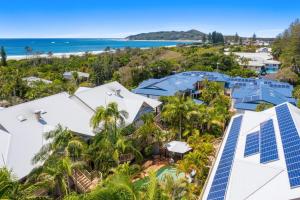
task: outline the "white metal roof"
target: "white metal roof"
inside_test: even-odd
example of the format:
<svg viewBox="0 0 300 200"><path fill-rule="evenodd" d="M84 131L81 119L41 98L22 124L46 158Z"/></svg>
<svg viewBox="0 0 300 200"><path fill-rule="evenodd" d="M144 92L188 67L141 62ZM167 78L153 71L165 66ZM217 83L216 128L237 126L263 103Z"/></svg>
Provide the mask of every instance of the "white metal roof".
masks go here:
<svg viewBox="0 0 300 200"><path fill-rule="evenodd" d="M291 189L288 176L280 133L275 107L274 107L262 112L258 112L246 111L243 116L240 132L238 139L235 153L226 192L225 200L265 200L269 199L276 200L283 200L300 198L300 187ZM265 164L260 163L260 153L248 157L244 157L245 144L247 134L260 130L260 123L264 122L269 119L273 119L276 139L279 159ZM224 139L214 164L212 168L205 188L203 194L202 199L207 199L224 148L232 122L232 119L224 136ZM300 110L294 106L288 103L287 104L297 129L300 134ZM239 115L232 117L235 118L239 116Z"/></svg>
<svg viewBox="0 0 300 200"><path fill-rule="evenodd" d="M21 178L27 175L34 167L31 162L33 157L46 142L43 137L43 133L53 130L59 124L67 128L76 133L88 136L93 136L94 132L90 126L90 120L94 113L95 108L109 102L116 101L121 109L125 110L129 113L130 119L129 123L135 118L144 102L153 107L159 106L160 102L132 93L118 83L115 82L80 92L76 95L71 96L65 92L10 107L0 110L0 167L5 166L13 170L17 177ZM109 95L107 92L112 92L115 89L121 89L120 93L123 97L122 98L117 96L108 98L114 94ZM35 113L41 110L41 120L37 120Z"/></svg>
<svg viewBox="0 0 300 200"><path fill-rule="evenodd" d="M135 119L142 106L142 105L146 104L153 108L155 108L161 104L159 101L142 96L131 92L119 83L115 81L115 82L108 83L97 87L85 90L81 90L81 92L75 92L75 95L91 108L95 110L100 106L106 107L110 102L117 102L119 110L123 110L127 111L129 115L125 122L128 124L132 123Z"/></svg>
<svg viewBox="0 0 300 200"><path fill-rule="evenodd" d="M63 75L65 78L69 78L73 77L73 73L77 73L79 77L89 78L90 74L89 76L89 73L82 72L76 71L66 71L68 72L64 72Z"/></svg>
<svg viewBox="0 0 300 200"><path fill-rule="evenodd" d="M45 142L43 138L43 134L45 129L50 126L56 127L59 123L64 126L77 133L92 136L93 134L92 130L89 125L89 121L93 114L93 112L86 107L81 106L70 98L68 93L60 93L48 97L29 102L6 108L0 111L0 124L8 133L2 130L1 134L1 154L6 154L5 163L7 167L11 168L18 177L24 177L31 171L34 166L30 163L33 157L40 149ZM36 110L42 110L42 115L41 113L42 120L38 121L35 115ZM6 152L2 147L2 143L10 148ZM2 161L1 166L4 164Z"/></svg>
<svg viewBox="0 0 300 200"><path fill-rule="evenodd" d="M22 78L23 81L27 81L29 85L30 84L34 82L38 82L38 81L42 82L46 84L48 84L52 83L52 81L40 78L33 76L29 76L31 77L26 77Z"/></svg>
<svg viewBox="0 0 300 200"><path fill-rule="evenodd" d="M1 166L5 165L7 158L9 147L11 136L11 134L7 132L0 129L0 166Z"/></svg>
<svg viewBox="0 0 300 200"><path fill-rule="evenodd" d="M172 141L166 144L166 146L168 151L178 153L183 154L191 150L192 149L186 142L176 141Z"/></svg>
<svg viewBox="0 0 300 200"><path fill-rule="evenodd" d="M249 66L258 67L264 66L266 64L274 64L279 65L280 63L279 61L273 60L273 56L268 52L259 52L255 53L243 52L233 52L233 53L241 58L245 58L250 60L248 61L247 65ZM239 59L240 64L242 64L240 60Z"/></svg>
<svg viewBox="0 0 300 200"><path fill-rule="evenodd" d="M252 60L266 60L273 59L273 56L269 53L261 52L257 53L245 52L232 52L236 55L240 57L248 58Z"/></svg>
<svg viewBox="0 0 300 200"><path fill-rule="evenodd" d="M76 96L76 94L81 92L84 91L91 89L92 88L86 87L80 87L76 90L75 94Z"/></svg>

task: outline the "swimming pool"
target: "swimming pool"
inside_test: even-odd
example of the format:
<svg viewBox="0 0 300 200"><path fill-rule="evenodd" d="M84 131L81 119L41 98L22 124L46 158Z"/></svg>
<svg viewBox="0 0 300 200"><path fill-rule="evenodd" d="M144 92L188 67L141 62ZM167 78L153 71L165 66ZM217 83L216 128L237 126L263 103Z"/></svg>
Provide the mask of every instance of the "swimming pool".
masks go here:
<svg viewBox="0 0 300 200"><path fill-rule="evenodd" d="M278 69L271 68L267 68L266 71L267 74L271 74L279 72L278 71Z"/></svg>
<svg viewBox="0 0 300 200"><path fill-rule="evenodd" d="M167 175L168 175L172 176L174 180L175 180L186 177L184 176L186 175L182 172L180 172L178 173L177 169L173 166L165 166L161 168L156 172L156 176L159 181L163 181L166 176ZM134 185L139 188L147 184L149 180L149 177L144 177L146 178L140 179L134 182Z"/></svg>
<svg viewBox="0 0 300 200"><path fill-rule="evenodd" d="M184 177L185 176L183 172L178 173L178 171L175 167L171 166L167 166L163 167L157 171L157 175L156 175L159 180L162 181L164 179L166 175L168 175L172 176L174 180L176 180Z"/></svg>

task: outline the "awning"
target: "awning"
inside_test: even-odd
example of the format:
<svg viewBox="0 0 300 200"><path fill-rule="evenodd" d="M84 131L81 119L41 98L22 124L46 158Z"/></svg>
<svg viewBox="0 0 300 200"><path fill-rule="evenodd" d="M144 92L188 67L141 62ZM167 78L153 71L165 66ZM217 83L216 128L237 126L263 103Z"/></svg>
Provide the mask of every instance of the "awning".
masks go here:
<svg viewBox="0 0 300 200"><path fill-rule="evenodd" d="M177 141L173 141L166 144L166 146L167 150L171 152L183 154L191 150L193 148L189 147L189 145L185 142Z"/></svg>

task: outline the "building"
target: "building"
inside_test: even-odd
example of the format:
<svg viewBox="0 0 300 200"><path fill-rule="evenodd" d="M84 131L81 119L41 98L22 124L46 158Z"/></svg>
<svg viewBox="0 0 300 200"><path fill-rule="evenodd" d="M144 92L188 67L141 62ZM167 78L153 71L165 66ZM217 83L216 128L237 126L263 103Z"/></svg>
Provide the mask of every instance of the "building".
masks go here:
<svg viewBox="0 0 300 200"><path fill-rule="evenodd" d="M12 170L17 177L23 178L36 166L31 163L33 157L41 148L46 142L43 137L43 133L54 129L59 124L60 124L78 134L86 136L93 136L93 131L89 124L89 119L93 116L93 111L86 107L81 106L66 93L60 93L55 95L13 106L0 110L0 152L1 156L0 163L0 167L5 166Z"/></svg>
<svg viewBox="0 0 300 200"><path fill-rule="evenodd" d="M28 102L13 106L0 110L0 167L6 166L14 172L18 178L24 178L35 166L31 162L34 155L40 150L43 145L47 143L43 137L43 133L53 130L59 125L67 128L76 134L86 138L94 136L94 131L90 125L90 119L94 114L97 107L104 106L111 102L116 102L121 110L127 111L129 116L125 121L126 125L136 122L143 113L148 112L153 112L160 105L159 101L151 99L132 93L117 82L113 82L101 86L78 92L74 95L70 95L65 92Z"/></svg>
<svg viewBox="0 0 300 200"><path fill-rule="evenodd" d="M240 112L244 110L255 110L260 103L269 103L275 105L285 102L289 102L296 105L296 101L292 96L293 86L287 83L259 78L252 78L230 77L221 73L213 72L191 71L189 72L184 72L158 79L150 79L141 83L133 92L150 98L157 99L161 96L172 96L179 93L183 93L192 97L194 101L200 104L204 102L199 102L197 98L201 92L201 82L206 79L210 81L215 81L221 83L224 87L226 94L230 95L233 100L233 107Z"/></svg>
<svg viewBox="0 0 300 200"><path fill-rule="evenodd" d="M208 178L201 196L203 200L239 200L243 199L252 200L264 200L268 199L277 200L292 200L300 199L300 110L294 106L288 103L284 103L277 106L261 112L256 112L248 111L241 115L237 115L233 117L224 135L224 138L215 161L210 171Z"/></svg>
<svg viewBox="0 0 300 200"><path fill-rule="evenodd" d="M79 98L83 102L90 108L94 110L100 106L105 106L112 102L117 103L120 110L124 110L128 112L128 118L124 120L127 125L132 123L138 120L140 116L147 112L158 112L158 108L162 102L133 93L128 90L118 82L114 81L115 82L108 83L97 87L91 88L84 88L83 91L80 87L76 93L75 91L75 96Z"/></svg>
<svg viewBox="0 0 300 200"><path fill-rule="evenodd" d="M268 52L259 52L255 53L241 52L233 52L233 54L237 56L237 60L241 66L244 66L245 68L253 70L259 73L264 69L266 72L267 73L275 73L279 70L280 64L280 62L273 59L273 56ZM230 53L225 53L228 54Z"/></svg>
<svg viewBox="0 0 300 200"><path fill-rule="evenodd" d="M216 72L192 71L188 72L184 72L168 76L163 78L157 79L149 79L141 83L137 88L133 90L134 93L149 97L150 98L157 99L161 96L173 96L177 93L186 93L194 98L198 94L200 87L199 83L206 79L210 81L213 81L225 83L229 76Z"/></svg>
<svg viewBox="0 0 300 200"><path fill-rule="evenodd" d="M80 72L76 71L78 72L74 71L67 71L69 72L64 72L63 75L64 78L68 80L72 80L74 78L73 75L75 73L79 74L78 75L78 78L87 80L89 77L90 76L89 73Z"/></svg>
<svg viewBox="0 0 300 200"><path fill-rule="evenodd" d="M250 110L255 111L257 107L260 103L266 103L274 105L278 105L285 102L288 102L296 105L297 101L292 96L293 86L287 83L277 81L262 79L256 79L236 77L229 80L229 86L231 89L231 97L233 101L233 106L238 112L242 112L245 110Z"/></svg>
<svg viewBox="0 0 300 200"><path fill-rule="evenodd" d="M41 82L46 84L50 84L53 82L45 79L44 79L33 76L29 76L31 77L26 77L22 78L22 80L27 82L28 86L32 86L33 84L37 82Z"/></svg>
<svg viewBox="0 0 300 200"><path fill-rule="evenodd" d="M273 48L266 47L262 47L258 49L255 51L258 53L271 53L272 49Z"/></svg>

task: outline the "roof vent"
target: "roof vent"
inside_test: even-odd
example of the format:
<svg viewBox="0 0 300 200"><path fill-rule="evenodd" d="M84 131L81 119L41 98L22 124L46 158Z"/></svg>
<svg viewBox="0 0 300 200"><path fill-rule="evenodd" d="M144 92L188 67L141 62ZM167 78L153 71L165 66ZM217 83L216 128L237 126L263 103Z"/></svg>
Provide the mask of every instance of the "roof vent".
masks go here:
<svg viewBox="0 0 300 200"><path fill-rule="evenodd" d="M113 94L110 92L106 92L107 95L111 96Z"/></svg>
<svg viewBox="0 0 300 200"><path fill-rule="evenodd" d="M48 113L46 111L42 109L37 109L39 110L35 110L34 113L36 114L37 113L44 114Z"/></svg>
<svg viewBox="0 0 300 200"><path fill-rule="evenodd" d="M42 118L41 115L41 110L37 110L35 111L34 112L35 116L38 121Z"/></svg>
<svg viewBox="0 0 300 200"><path fill-rule="evenodd" d="M116 89L115 91L115 95L122 98L124 97L121 95L121 90L120 89Z"/></svg>
<svg viewBox="0 0 300 200"><path fill-rule="evenodd" d="M26 120L27 120L25 116L21 115L19 115L18 117L17 115L17 120L21 122L25 121Z"/></svg>

